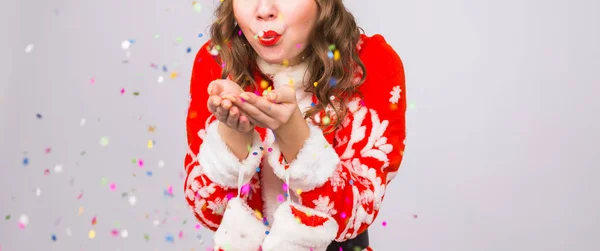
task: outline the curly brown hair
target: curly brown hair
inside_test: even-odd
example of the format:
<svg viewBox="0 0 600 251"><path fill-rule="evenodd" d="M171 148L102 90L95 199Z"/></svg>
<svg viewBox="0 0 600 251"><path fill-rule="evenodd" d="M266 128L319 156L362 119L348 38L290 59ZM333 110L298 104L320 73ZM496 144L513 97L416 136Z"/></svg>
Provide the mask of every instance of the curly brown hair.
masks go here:
<svg viewBox="0 0 600 251"><path fill-rule="evenodd" d="M327 107L331 107L335 113L329 125L320 125L329 128L324 132L327 134L332 132L341 125L348 111L347 104L350 98L357 94L363 96L358 90L358 85L362 84L366 76L366 69L358 55L356 48L363 30L357 26L354 16L347 10L341 0L315 0L318 6L317 19L309 39L310 43L302 53L308 65L310 79L307 83L318 83L316 87L312 84L306 86L305 91L315 94L318 102L306 112L305 118L311 118L322 111ZM258 90L258 86L253 77L253 72L257 68L256 59L257 55L244 36L238 36L239 29L236 25L233 9L233 1L222 1L215 11L215 20L210 29L212 46L218 49L219 53L218 62L223 65L222 78L230 77L244 89ZM333 45L339 52L339 59L335 60L330 58L328 54ZM360 82L355 81L355 76L361 76ZM332 95L335 99L331 100Z"/></svg>

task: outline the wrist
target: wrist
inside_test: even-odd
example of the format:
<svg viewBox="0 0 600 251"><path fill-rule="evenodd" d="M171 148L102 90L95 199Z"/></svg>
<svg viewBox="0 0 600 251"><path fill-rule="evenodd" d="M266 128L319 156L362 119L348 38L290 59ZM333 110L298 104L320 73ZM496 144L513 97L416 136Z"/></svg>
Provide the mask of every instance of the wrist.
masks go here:
<svg viewBox="0 0 600 251"><path fill-rule="evenodd" d="M254 133L254 129L247 132L241 132L237 130L233 129L229 127L225 124L220 121L218 121L218 130L221 136L225 138L237 139L241 139L245 142L251 141L253 137Z"/></svg>
<svg viewBox="0 0 600 251"><path fill-rule="evenodd" d="M295 109L297 110L292 115L288 121L288 122L280 126L280 127L273 131L274 135L280 140L277 140L281 142L282 137L281 136L290 134L295 132L302 131L302 127L306 127L308 130L308 127L306 123L302 114L299 109Z"/></svg>

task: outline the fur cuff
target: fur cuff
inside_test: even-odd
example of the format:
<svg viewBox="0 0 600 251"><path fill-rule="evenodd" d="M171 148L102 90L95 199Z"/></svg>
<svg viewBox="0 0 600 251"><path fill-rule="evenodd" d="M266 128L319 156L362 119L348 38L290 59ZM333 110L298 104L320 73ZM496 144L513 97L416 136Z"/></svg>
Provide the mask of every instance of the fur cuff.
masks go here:
<svg viewBox="0 0 600 251"><path fill-rule="evenodd" d="M279 206L274 215L274 221L270 232L265 239L262 246L262 251L305 251L309 250L318 251L325 251L330 243L334 240L338 231L338 225L333 218L321 212L294 203L286 202Z"/></svg>
<svg viewBox="0 0 600 251"><path fill-rule="evenodd" d="M213 236L215 245L214 250L239 251L258 251L266 235L267 227L252 211L247 204L238 198L233 198L228 203L223 218L219 227Z"/></svg>
<svg viewBox="0 0 600 251"><path fill-rule="evenodd" d="M309 123L310 136L300 150L295 160L290 163L287 172L289 172L289 186L294 190L300 189L303 191L309 191L321 186L332 176L340 161L339 157L331 145L329 144L320 128ZM281 163L280 159L281 153L277 141L272 144L272 150L268 155L268 162L273 168L275 174L285 181L286 169L285 163Z"/></svg>
<svg viewBox="0 0 600 251"><path fill-rule="evenodd" d="M261 136L254 130L254 137L249 156L240 163L238 159L231 151L221 137L218 131L218 127L219 121L214 121L207 127L206 134L204 141L200 147L198 156L198 160L208 178L221 186L228 188L234 188L238 187L238 183L239 171L243 172L243 177L242 184L247 184L256 172L256 169L259 165L263 156Z"/></svg>

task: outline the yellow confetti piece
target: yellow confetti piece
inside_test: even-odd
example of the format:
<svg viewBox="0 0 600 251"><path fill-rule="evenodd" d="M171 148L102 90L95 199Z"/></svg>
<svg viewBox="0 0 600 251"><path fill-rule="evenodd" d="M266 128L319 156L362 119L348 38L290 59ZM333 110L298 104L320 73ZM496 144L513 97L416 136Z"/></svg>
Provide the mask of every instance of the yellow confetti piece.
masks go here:
<svg viewBox="0 0 600 251"><path fill-rule="evenodd" d="M335 50L334 55L334 60L336 61L340 59L340 54L339 50Z"/></svg>
<svg viewBox="0 0 600 251"><path fill-rule="evenodd" d="M176 72L172 72L174 73L171 73L170 77L173 79L175 79L178 75L178 73Z"/></svg>
<svg viewBox="0 0 600 251"><path fill-rule="evenodd" d="M149 149L152 149L153 147L153 141L152 140L148 140L148 144L147 144Z"/></svg>
<svg viewBox="0 0 600 251"><path fill-rule="evenodd" d="M313 83L314 87L317 87L318 83L319 82L315 82Z"/></svg>
<svg viewBox="0 0 600 251"><path fill-rule="evenodd" d="M330 122L330 118L328 116L324 116L326 117L323 117L322 121L324 125L328 125Z"/></svg>
<svg viewBox="0 0 600 251"><path fill-rule="evenodd" d="M299 196L302 192L302 190L301 189L297 189L296 192Z"/></svg>
<svg viewBox="0 0 600 251"><path fill-rule="evenodd" d="M269 87L269 82L263 79L263 81L262 79L260 85L262 89L265 89Z"/></svg>
<svg viewBox="0 0 600 251"><path fill-rule="evenodd" d="M294 80L293 79L289 79L289 86L293 88L294 86Z"/></svg>
<svg viewBox="0 0 600 251"><path fill-rule="evenodd" d="M84 208L82 207L80 207L78 211L78 215L82 215L84 211Z"/></svg>
<svg viewBox="0 0 600 251"><path fill-rule="evenodd" d="M261 212L259 210L255 210L255 217L260 220L262 220L263 216Z"/></svg>
<svg viewBox="0 0 600 251"><path fill-rule="evenodd" d="M96 232L94 230L90 230L88 235L90 239L94 239L96 235Z"/></svg>
<svg viewBox="0 0 600 251"><path fill-rule="evenodd" d="M289 67L289 63L288 59L284 59L282 64L287 67L288 65Z"/></svg>
<svg viewBox="0 0 600 251"><path fill-rule="evenodd" d="M390 109L392 110L396 110L398 107L398 105L393 103L390 103Z"/></svg>

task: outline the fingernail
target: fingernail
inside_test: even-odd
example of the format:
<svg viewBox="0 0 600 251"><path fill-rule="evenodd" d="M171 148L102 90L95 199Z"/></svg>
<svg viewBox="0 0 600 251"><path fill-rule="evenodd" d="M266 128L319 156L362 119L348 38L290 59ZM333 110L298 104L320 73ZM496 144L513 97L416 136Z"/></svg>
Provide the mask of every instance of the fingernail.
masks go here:
<svg viewBox="0 0 600 251"><path fill-rule="evenodd" d="M273 93L269 93L268 96L269 99L271 100L275 100L276 95Z"/></svg>
<svg viewBox="0 0 600 251"><path fill-rule="evenodd" d="M251 98L247 95L249 94L243 93L239 95L241 96L240 97L246 100L250 99Z"/></svg>

